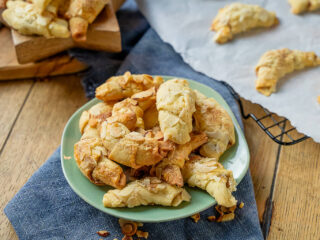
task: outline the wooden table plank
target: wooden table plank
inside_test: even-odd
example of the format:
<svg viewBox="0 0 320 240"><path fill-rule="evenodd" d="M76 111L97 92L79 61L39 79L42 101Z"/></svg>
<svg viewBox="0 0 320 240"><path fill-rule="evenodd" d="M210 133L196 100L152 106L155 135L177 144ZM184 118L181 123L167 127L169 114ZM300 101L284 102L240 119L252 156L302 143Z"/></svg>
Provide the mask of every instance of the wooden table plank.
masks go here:
<svg viewBox="0 0 320 240"><path fill-rule="evenodd" d="M59 145L63 129L67 121L76 109L83 105L86 101L83 90L81 86L79 78L74 76L60 77L47 81L37 81L32 90L29 97L22 110L20 116L12 130L11 135L6 144L0 157L1 161L0 176L0 206L1 210L0 217L0 239L17 239L17 238L8 220L4 214L3 209L7 203L18 191L25 183L28 179L46 160ZM14 97L9 101L14 102Z"/></svg>
<svg viewBox="0 0 320 240"><path fill-rule="evenodd" d="M261 129L254 120L250 119L242 119L245 127L245 133L246 139L248 143L250 151L250 170L253 182L259 217L260 222L263 222L263 217L266 207L266 202L270 195L271 189L272 180L274 175L274 171L276 162L279 145L270 139ZM258 105L242 99L242 103L244 104L244 108L246 113L254 113L257 117L261 117L265 115L261 107ZM271 125L272 123L271 119L266 119L265 124Z"/></svg>
<svg viewBox="0 0 320 240"><path fill-rule="evenodd" d="M25 81L7 82L0 82L0 137L0 154L4 144L9 134L22 106L33 84L33 80L23 80Z"/></svg>
<svg viewBox="0 0 320 240"><path fill-rule="evenodd" d="M292 147L282 147L279 162L278 172L275 183L274 202L273 212L269 235L268 239L320 239L320 178L320 144L314 142L311 138ZM302 136L295 133L291 134L295 137Z"/></svg>

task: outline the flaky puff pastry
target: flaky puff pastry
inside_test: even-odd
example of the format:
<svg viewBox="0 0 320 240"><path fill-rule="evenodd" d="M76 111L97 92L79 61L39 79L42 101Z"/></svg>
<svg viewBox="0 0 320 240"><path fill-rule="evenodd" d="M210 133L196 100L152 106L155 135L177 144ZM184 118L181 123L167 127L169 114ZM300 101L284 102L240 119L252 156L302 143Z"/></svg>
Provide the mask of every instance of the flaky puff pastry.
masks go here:
<svg viewBox="0 0 320 240"><path fill-rule="evenodd" d="M105 207L113 208L120 207L127 207L132 208L137 206L148 205L154 205L171 206L175 207L179 205L184 201L190 201L191 197L185 189L170 185L154 177L147 177L140 180L136 180L130 183L124 188L121 190L110 190L104 195L103 199L103 203Z"/></svg>
<svg viewBox="0 0 320 240"><path fill-rule="evenodd" d="M131 132L126 135L118 142L114 146L108 156L110 159L115 161L119 163L135 169L139 168L143 166L150 166L156 164L162 160L173 147L172 142L160 140L153 137L145 136L143 134L136 132Z"/></svg>
<svg viewBox="0 0 320 240"><path fill-rule="evenodd" d="M218 158L230 147L235 143L235 139L234 126L231 118L227 112L218 102L211 98L208 98L196 90L195 89L196 99L196 111L194 114L195 123L197 131L205 132L208 137L208 142L200 148L200 154L203 156L220 159Z"/></svg>
<svg viewBox="0 0 320 240"><path fill-rule="evenodd" d="M232 39L235 35L240 33L245 32L251 29L261 27L270 27L279 23L275 13L268 11L257 5L253 5L238 3L232 3L219 10L218 14L213 21L211 27L212 30L216 31L214 39L216 42L221 44L226 42Z"/></svg>
<svg viewBox="0 0 320 240"><path fill-rule="evenodd" d="M97 185L109 185L118 188L123 188L126 184L126 177L123 172L122 168L117 164L105 157L107 154L107 152L103 145L102 140L98 138L82 139L74 145L74 156L77 164L82 173L93 183Z"/></svg>
<svg viewBox="0 0 320 240"><path fill-rule="evenodd" d="M298 14L309 11L314 11L320 9L320 0L288 0L291 6L291 12L295 14Z"/></svg>
<svg viewBox="0 0 320 240"><path fill-rule="evenodd" d="M98 137L100 136L99 132L101 124L108 118L112 115L112 111L114 103L110 103L100 102L93 106L87 111L83 111L80 117L79 122L79 128L82 135L82 139L94 137Z"/></svg>
<svg viewBox="0 0 320 240"><path fill-rule="evenodd" d="M190 153L199 147L203 144L207 142L208 139L205 133L191 133L191 139L189 142L180 145L176 144L173 150L170 151L167 158L163 159L160 163L156 165L155 169L155 173L157 177L170 184L175 185L181 187L183 186L183 179L180 168L181 169L184 167L185 161L189 159L188 157Z"/></svg>
<svg viewBox="0 0 320 240"><path fill-rule="evenodd" d="M292 72L295 70L300 70L307 67L311 67L315 66L320 65L320 58L313 52L305 52L297 50L292 50L285 48L284 49L274 50L269 51L262 55L255 69L257 77L256 84L256 89L265 96L269 96L276 91L276 86L279 79L287 74Z"/></svg>
<svg viewBox="0 0 320 240"><path fill-rule="evenodd" d="M68 10L65 15L69 19L69 23L72 37L75 41L85 41L88 27L89 24L91 24L109 1L110 0L71 0Z"/></svg>
<svg viewBox="0 0 320 240"><path fill-rule="evenodd" d="M192 115L195 111L195 95L193 91L189 86L188 82L183 79L173 79L168 81L167 81L160 86L157 93L156 102L157 109L159 112L158 118L161 129L164 135L165 140L169 139L170 140L178 144L184 144L191 140L189 134L192 130Z"/></svg>
<svg viewBox="0 0 320 240"><path fill-rule="evenodd" d="M41 35L47 38L57 37L58 38L65 38L69 37L68 23L63 19L57 18L52 14L48 12L42 12L38 9L34 7L34 5L26 2L20 1L7 1L7 9L3 11L2 16L8 25L18 31L19 33L27 35L32 35L34 34Z"/></svg>
<svg viewBox="0 0 320 240"><path fill-rule="evenodd" d="M162 77L157 77L153 78L152 76L145 74L136 75L129 72L127 72L123 75L110 77L104 84L99 86L96 90L96 97L106 102L114 100L120 100L124 98L131 97L133 94L150 89L152 87L158 88L163 81Z"/></svg>
<svg viewBox="0 0 320 240"><path fill-rule="evenodd" d="M188 162L187 160L184 167L182 171L185 183L186 181L190 187L198 187L202 189L207 191L212 197L214 197L218 204L227 207L231 207L236 205L237 201L231 193L236 190L236 183L233 177L232 171L226 169L214 158L202 158L199 156L192 156Z"/></svg>
<svg viewBox="0 0 320 240"><path fill-rule="evenodd" d="M113 106L112 112L112 116L107 119L108 122L118 122L124 124L129 130L133 130L136 128L144 128L143 115L143 111L140 107L138 101L128 98L126 99L117 103Z"/></svg>

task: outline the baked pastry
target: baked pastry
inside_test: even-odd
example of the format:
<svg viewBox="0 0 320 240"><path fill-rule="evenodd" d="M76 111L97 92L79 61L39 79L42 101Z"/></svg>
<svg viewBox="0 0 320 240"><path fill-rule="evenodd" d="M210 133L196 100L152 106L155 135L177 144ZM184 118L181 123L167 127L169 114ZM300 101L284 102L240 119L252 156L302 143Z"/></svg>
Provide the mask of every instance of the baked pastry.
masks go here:
<svg viewBox="0 0 320 240"><path fill-rule="evenodd" d="M120 123L116 122L112 123L109 123L106 121L101 124L100 132L99 134L103 142L104 147L107 149L108 153L109 154L117 143L126 135L130 133L130 130L124 125Z"/></svg>
<svg viewBox="0 0 320 240"><path fill-rule="evenodd" d="M139 106L138 101L128 98L126 99L117 103L113 106L112 112L112 116L107 119L108 122L118 122L124 124L129 130L133 130L136 128L144 128L144 123L142 118L143 116L143 111Z"/></svg>
<svg viewBox="0 0 320 240"><path fill-rule="evenodd" d="M148 109L150 107L154 105L155 105L156 101L156 88L154 87L151 88L145 91L139 92L135 94L132 95L131 98L132 99L137 101L140 108L144 111Z"/></svg>
<svg viewBox="0 0 320 240"><path fill-rule="evenodd" d="M133 168L139 168L143 166L150 166L155 164L161 161L173 147L172 142L160 140L149 136L144 136L140 133L136 132L131 132L126 135L115 144L108 156L110 159L115 161L126 166Z"/></svg>
<svg viewBox="0 0 320 240"><path fill-rule="evenodd" d="M221 44L226 42L232 39L235 35L255 28L262 27L270 27L279 23L275 13L268 11L261 7L257 5L253 5L238 3L232 3L219 10L218 14L212 22L211 29L216 32L214 39L216 42Z"/></svg>
<svg viewBox="0 0 320 240"><path fill-rule="evenodd" d="M207 157L220 159L218 158L230 147L235 143L235 139L234 126L231 118L227 112L218 102L211 98L208 98L196 90L195 89L196 99L196 112L194 113L195 125L197 130L206 133L208 137L208 142L201 146L200 150L200 154Z"/></svg>
<svg viewBox="0 0 320 240"><path fill-rule="evenodd" d="M298 14L309 11L314 11L318 9L320 9L320 0L288 0L291 6L291 12L295 14Z"/></svg>
<svg viewBox="0 0 320 240"><path fill-rule="evenodd" d="M82 173L93 183L97 185L108 185L112 186L116 188L123 188L126 184L126 177L123 172L122 168L117 164L105 157L107 154L107 152L103 145L102 140L98 138L82 139L74 145L74 156L77 164Z"/></svg>
<svg viewBox="0 0 320 240"><path fill-rule="evenodd" d="M3 10L2 16L6 23L11 27L18 31L19 33L27 35L31 35L35 34L44 36L48 38L56 37L59 38L66 38L70 36L68 28L68 22L63 19L55 17L54 15L48 12L42 12L37 8L35 8L33 4L21 1L7 1L7 9Z"/></svg>
<svg viewBox="0 0 320 240"><path fill-rule="evenodd" d="M84 134L89 127L95 128L99 129L99 127L102 123L103 122L112 115L112 111L114 103L108 103L100 102L93 106L87 111L83 111L80 117L79 123L79 127L81 134Z"/></svg>
<svg viewBox="0 0 320 240"><path fill-rule="evenodd" d="M183 79L173 79L168 81L167 81L161 85L157 93L156 102L157 108L159 112L158 120L159 120L160 127L164 135L165 140L170 140L178 144L184 144L191 140L189 134L192 130L192 115L195 111L195 95L193 91L189 86L188 82Z"/></svg>
<svg viewBox="0 0 320 240"><path fill-rule="evenodd" d="M172 185L176 185L182 188L183 184L183 178L180 169L184 167L185 162L192 151L193 151L206 142L208 138L205 133L191 133L191 140L185 144L179 145L175 145L174 149L168 153L168 157L163 160L157 165L155 170L156 172L156 176L166 182Z"/></svg>
<svg viewBox="0 0 320 240"><path fill-rule="evenodd" d="M158 88L163 81L162 77L157 77L153 78L152 76L145 74L136 75L129 73L131 72L126 72L124 75L111 77L103 84L99 86L96 90L96 97L106 102L114 100L120 100L124 98L130 97L134 94L143 91L147 90L152 87Z"/></svg>
<svg viewBox="0 0 320 240"><path fill-rule="evenodd" d="M110 190L104 195L103 199L103 203L105 207L113 208L120 207L128 207L130 208L143 205L152 205L173 206L175 207L179 205L184 201L190 201L191 197L185 189L176 187L168 184L154 177L148 177L143 179L134 181L130 183L124 188L121 190Z"/></svg>
<svg viewBox="0 0 320 240"><path fill-rule="evenodd" d="M186 161L184 168L183 167L182 172L185 182L187 182L189 186L194 187L195 186L207 191L212 197L214 197L218 204L227 207L231 207L236 205L237 201L231 193L236 190L236 183L233 177L232 171L226 169L214 158L202 158L199 156L191 156L189 161Z"/></svg>
<svg viewBox="0 0 320 240"><path fill-rule="evenodd" d="M158 111L156 105L153 105L145 111L143 117L144 125L145 129L150 129L158 125L159 125L158 116Z"/></svg>
<svg viewBox="0 0 320 240"><path fill-rule="evenodd" d="M287 48L276 50L271 50L263 54L258 63L255 69L257 77L256 84L256 89L265 96L269 96L276 91L276 85L279 79L287 74L292 72L295 70L300 70L307 67L311 67L315 66L320 65L320 58L313 52L305 52L297 50L291 50Z"/></svg>
<svg viewBox="0 0 320 240"><path fill-rule="evenodd" d="M109 1L110 0L71 0L68 10L65 15L69 20L70 29L72 37L75 41L86 41L86 35L88 27L88 24L91 24Z"/></svg>

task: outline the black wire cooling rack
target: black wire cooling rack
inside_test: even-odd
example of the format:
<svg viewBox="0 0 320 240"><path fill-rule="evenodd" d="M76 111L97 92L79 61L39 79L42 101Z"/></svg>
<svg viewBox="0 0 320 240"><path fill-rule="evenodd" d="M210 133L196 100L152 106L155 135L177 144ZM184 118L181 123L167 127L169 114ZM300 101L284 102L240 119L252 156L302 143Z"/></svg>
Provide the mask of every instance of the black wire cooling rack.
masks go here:
<svg viewBox="0 0 320 240"><path fill-rule="evenodd" d="M256 117L253 113L245 114L241 99L238 93L228 84L222 81L221 81L229 90L238 103L240 108L241 114L244 119L252 118L260 127L272 140L281 145L293 145L297 143L301 142L309 138L309 137L305 135L298 138L293 138L292 133L297 130L295 127L291 127L288 129L285 127L289 125L289 120L283 117L279 117L275 114L270 112L266 109L261 106L265 114L260 117ZM263 121L268 119L272 119L272 125L266 126Z"/></svg>

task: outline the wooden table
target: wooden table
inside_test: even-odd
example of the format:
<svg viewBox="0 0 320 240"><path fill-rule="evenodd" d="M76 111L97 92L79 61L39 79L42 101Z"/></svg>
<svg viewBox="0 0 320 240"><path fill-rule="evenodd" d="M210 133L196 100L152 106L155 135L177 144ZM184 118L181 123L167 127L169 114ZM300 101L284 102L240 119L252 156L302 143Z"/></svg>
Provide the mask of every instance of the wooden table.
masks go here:
<svg viewBox="0 0 320 240"><path fill-rule="evenodd" d="M3 212L4 207L26 182L31 175L40 167L59 145L63 129L68 119L72 113L87 101L80 83L80 78L76 76L63 76L41 81L37 80L29 80L0 82L0 202L1 211L0 216L0 239L18 239L13 228ZM319 239L320 233L320 144L315 143L311 139L290 147L282 147L273 142L257 125L253 120L244 120L246 137L250 148L251 156L250 170L252 175L261 224L265 233L269 229L268 239ZM245 109L258 115L262 114L259 106L245 101L244 105Z"/></svg>

